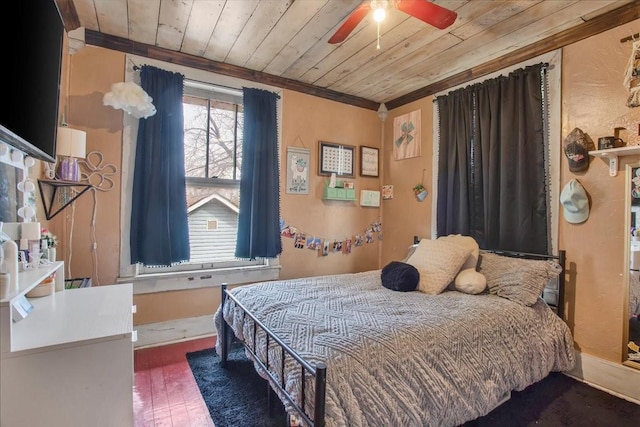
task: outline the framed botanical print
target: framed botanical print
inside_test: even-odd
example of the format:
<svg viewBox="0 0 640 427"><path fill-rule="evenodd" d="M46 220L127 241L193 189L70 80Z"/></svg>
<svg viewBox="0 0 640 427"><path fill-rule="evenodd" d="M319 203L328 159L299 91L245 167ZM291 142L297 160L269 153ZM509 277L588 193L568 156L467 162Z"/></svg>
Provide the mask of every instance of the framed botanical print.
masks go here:
<svg viewBox="0 0 640 427"><path fill-rule="evenodd" d="M365 146L360 146L360 175L362 176L379 177L379 149L377 148Z"/></svg>
<svg viewBox="0 0 640 427"><path fill-rule="evenodd" d="M334 173L339 177L354 177L355 146L319 141L319 158L318 175L330 175Z"/></svg>
<svg viewBox="0 0 640 427"><path fill-rule="evenodd" d="M309 168L310 154L308 149L293 147L287 147L287 162L286 185L286 193L291 194L309 194Z"/></svg>

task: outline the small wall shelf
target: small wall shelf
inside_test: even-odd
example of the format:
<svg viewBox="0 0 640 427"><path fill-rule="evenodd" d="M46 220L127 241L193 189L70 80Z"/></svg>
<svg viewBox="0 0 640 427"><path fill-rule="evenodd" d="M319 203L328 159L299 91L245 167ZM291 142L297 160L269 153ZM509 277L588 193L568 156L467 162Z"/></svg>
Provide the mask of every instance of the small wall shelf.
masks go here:
<svg viewBox="0 0 640 427"><path fill-rule="evenodd" d="M49 220L55 216L65 208L88 190L94 186L90 184L72 181L52 180L42 180L38 179L38 184L45 212L46 219Z"/></svg>
<svg viewBox="0 0 640 427"><path fill-rule="evenodd" d="M328 182L325 181L323 191L323 199L327 200L356 201L356 190L352 188L339 188L337 187L333 188L328 186Z"/></svg>
<svg viewBox="0 0 640 427"><path fill-rule="evenodd" d="M609 175L613 177L618 175L618 157L622 156L635 155L640 154L640 146L627 146L625 147L615 148L600 150L589 151L589 155L601 158L609 161Z"/></svg>

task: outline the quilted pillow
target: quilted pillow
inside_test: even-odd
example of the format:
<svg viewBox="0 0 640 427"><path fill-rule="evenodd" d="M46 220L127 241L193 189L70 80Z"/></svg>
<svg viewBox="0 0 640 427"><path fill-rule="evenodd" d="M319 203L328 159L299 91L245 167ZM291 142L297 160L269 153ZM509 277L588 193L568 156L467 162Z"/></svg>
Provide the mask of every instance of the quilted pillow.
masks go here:
<svg viewBox="0 0 640 427"><path fill-rule="evenodd" d="M560 265L550 260L535 260L510 257L487 252L481 254L479 271L486 277L489 293L508 299L526 306L531 306L538 300L549 280L558 277L562 269Z"/></svg>
<svg viewBox="0 0 640 427"><path fill-rule="evenodd" d="M447 240L439 239L432 240L428 239L422 239L413 254L407 259L407 263L413 265L418 271L420 276L418 290L425 293L434 295L440 293L451 283L470 254L470 250L464 247Z"/></svg>
<svg viewBox="0 0 640 427"><path fill-rule="evenodd" d="M382 285L386 288L396 291L400 291L404 292L416 290L419 280L419 271L412 265L398 261L392 261L383 268L381 274Z"/></svg>

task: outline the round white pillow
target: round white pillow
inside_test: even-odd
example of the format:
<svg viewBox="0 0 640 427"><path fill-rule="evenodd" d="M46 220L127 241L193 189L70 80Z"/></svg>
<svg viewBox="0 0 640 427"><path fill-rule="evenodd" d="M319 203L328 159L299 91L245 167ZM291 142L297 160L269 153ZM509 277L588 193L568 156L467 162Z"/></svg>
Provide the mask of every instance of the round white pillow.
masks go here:
<svg viewBox="0 0 640 427"><path fill-rule="evenodd" d="M456 290L469 294L478 294L484 291L486 287L486 279L484 275L476 271L472 268L468 268L460 271L455 279L454 285Z"/></svg>

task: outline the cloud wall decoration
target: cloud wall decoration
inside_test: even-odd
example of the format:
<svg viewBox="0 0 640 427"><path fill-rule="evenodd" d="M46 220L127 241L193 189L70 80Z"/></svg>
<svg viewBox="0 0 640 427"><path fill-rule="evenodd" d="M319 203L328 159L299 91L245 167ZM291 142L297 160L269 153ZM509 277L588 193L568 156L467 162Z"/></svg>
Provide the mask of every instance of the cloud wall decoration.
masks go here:
<svg viewBox="0 0 640 427"><path fill-rule="evenodd" d="M140 86L133 82L121 82L112 84L111 91L105 94L103 98L103 105L110 106L116 109L121 109L138 119L152 116L156 113L156 109L152 102L153 100Z"/></svg>

